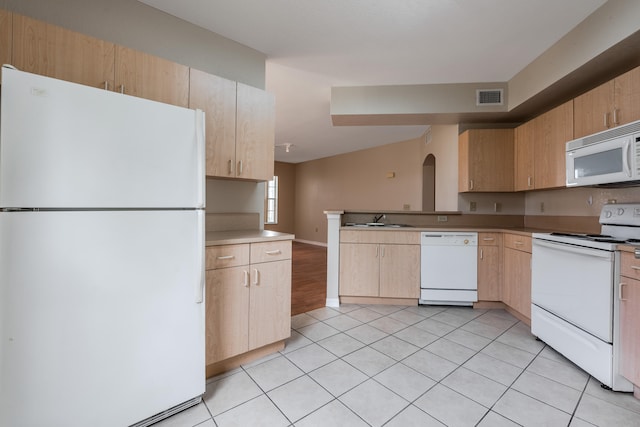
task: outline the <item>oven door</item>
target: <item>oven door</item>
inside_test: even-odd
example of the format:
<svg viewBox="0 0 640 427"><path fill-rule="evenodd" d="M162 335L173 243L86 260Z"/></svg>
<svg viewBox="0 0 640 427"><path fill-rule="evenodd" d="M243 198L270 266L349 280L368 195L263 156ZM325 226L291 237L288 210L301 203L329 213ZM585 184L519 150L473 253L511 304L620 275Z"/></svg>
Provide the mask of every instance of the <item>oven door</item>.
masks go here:
<svg viewBox="0 0 640 427"><path fill-rule="evenodd" d="M615 266L614 252L554 242L534 238L532 252L532 303L608 343L612 343L613 313L613 290Z"/></svg>

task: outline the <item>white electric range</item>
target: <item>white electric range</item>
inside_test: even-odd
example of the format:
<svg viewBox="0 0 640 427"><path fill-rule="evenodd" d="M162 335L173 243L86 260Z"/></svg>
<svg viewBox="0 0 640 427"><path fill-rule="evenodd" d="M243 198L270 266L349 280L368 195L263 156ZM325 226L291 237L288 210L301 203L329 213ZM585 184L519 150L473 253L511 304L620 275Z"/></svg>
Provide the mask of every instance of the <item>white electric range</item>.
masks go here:
<svg viewBox="0 0 640 427"><path fill-rule="evenodd" d="M620 254L617 249L620 244L640 244L640 203L634 204L608 204L603 207L600 214L601 234L596 235L561 233L533 233L532 264L532 312L531 323L532 333L596 378L606 387L619 391L633 391L633 385L619 374L619 311L618 284L620 268Z"/></svg>

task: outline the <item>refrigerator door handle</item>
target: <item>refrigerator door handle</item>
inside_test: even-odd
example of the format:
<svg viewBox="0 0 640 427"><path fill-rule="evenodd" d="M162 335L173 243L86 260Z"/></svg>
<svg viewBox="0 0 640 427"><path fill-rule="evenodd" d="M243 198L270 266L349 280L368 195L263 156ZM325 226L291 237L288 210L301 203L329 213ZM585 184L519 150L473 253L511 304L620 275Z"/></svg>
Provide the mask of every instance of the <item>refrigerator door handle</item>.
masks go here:
<svg viewBox="0 0 640 427"><path fill-rule="evenodd" d="M204 111L197 109L196 112L196 146L197 152L201 154L198 159L198 191L197 208L204 208L206 197L205 191L206 173L205 169L206 165L206 150L205 143L206 145L205 115Z"/></svg>
<svg viewBox="0 0 640 427"><path fill-rule="evenodd" d="M200 255L197 268L199 273L199 279L196 283L195 296L195 303L199 304L203 303L206 279L205 272L205 259L206 255L205 250L205 241L204 212L202 209L197 212L197 225L198 243L198 247L200 250Z"/></svg>

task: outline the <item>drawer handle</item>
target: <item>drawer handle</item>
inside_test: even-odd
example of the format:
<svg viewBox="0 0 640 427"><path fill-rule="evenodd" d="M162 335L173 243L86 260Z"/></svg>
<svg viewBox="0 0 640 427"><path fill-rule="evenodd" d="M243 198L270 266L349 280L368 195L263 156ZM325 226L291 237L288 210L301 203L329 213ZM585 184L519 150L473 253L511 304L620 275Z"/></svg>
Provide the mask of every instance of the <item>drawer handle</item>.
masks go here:
<svg viewBox="0 0 640 427"><path fill-rule="evenodd" d="M637 271L640 270L640 266L631 266L631 270L632 269Z"/></svg>
<svg viewBox="0 0 640 427"><path fill-rule="evenodd" d="M524 243L520 241L515 241L514 244L517 245L523 245Z"/></svg>
<svg viewBox="0 0 640 427"><path fill-rule="evenodd" d="M278 249L279 250L271 250L265 251L265 254L270 255L278 255L282 253L282 251Z"/></svg>
<svg viewBox="0 0 640 427"><path fill-rule="evenodd" d="M627 300L623 298L623 286L625 286L628 284L624 283L620 283L619 286L619 300L622 301L627 301Z"/></svg>
<svg viewBox="0 0 640 427"><path fill-rule="evenodd" d="M485 237L484 236L483 241L493 241L496 239L492 237Z"/></svg>
<svg viewBox="0 0 640 427"><path fill-rule="evenodd" d="M235 258L235 256L233 255L229 255L225 256L217 256L216 259L219 260L230 260Z"/></svg>

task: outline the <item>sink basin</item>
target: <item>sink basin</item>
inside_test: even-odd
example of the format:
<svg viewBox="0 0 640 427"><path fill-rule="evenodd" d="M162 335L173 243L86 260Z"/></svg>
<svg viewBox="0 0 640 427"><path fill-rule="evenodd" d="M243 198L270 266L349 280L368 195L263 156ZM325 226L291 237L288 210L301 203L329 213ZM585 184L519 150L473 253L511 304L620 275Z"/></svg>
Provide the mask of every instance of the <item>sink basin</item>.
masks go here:
<svg viewBox="0 0 640 427"><path fill-rule="evenodd" d="M375 223L371 222L369 223L346 223L343 225L350 227L373 228L394 228L411 227L410 225L402 224L395 224Z"/></svg>

